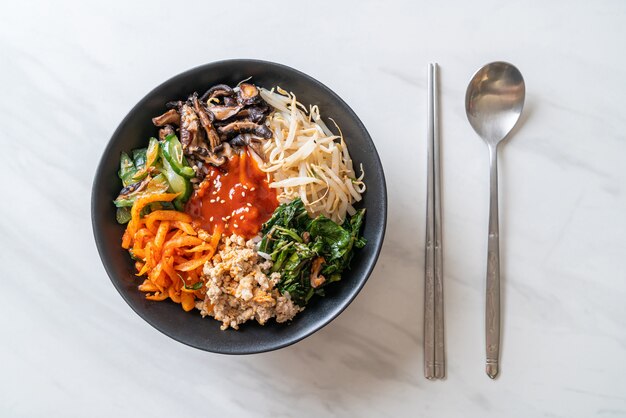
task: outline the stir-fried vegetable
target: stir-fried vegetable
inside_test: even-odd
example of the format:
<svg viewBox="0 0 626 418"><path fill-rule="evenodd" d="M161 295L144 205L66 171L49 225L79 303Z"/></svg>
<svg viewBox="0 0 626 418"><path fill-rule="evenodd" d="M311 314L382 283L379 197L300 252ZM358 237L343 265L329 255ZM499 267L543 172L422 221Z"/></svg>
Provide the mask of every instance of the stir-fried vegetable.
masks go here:
<svg viewBox="0 0 626 418"><path fill-rule="evenodd" d="M182 146L176 135L168 135L163 142L162 150L164 158L169 164L175 173L186 178L193 178L195 174L194 170L188 165L186 160L183 155L183 151Z"/></svg>
<svg viewBox="0 0 626 418"><path fill-rule="evenodd" d="M118 175L122 181L124 188L134 183L132 178L135 174L137 170L136 169L133 161L127 153L123 152L120 159L120 170L118 171Z"/></svg>
<svg viewBox="0 0 626 418"><path fill-rule="evenodd" d="M342 272L349 268L354 248L362 248L366 242L360 235L365 209L358 210L353 216L340 225L322 215L314 219L310 219L303 203L299 198L290 203L279 206L269 221L263 225L263 237L259 245L259 251L274 262L272 271L281 273L281 279L277 286L281 293L289 293L294 302L301 306L305 305L315 293L324 296L324 288L327 284L340 280Z"/></svg>
<svg viewBox="0 0 626 418"><path fill-rule="evenodd" d="M187 214L171 210L157 210L142 218L136 217L131 220L125 232L121 246L128 250L135 261L136 275L145 277L144 282L139 286L139 290L146 293L146 298L150 300L163 300L169 298L175 302L180 303L186 312L194 308L196 300L203 300L205 292L203 288L202 271L204 264L214 255L219 243L221 234L218 230L211 235L193 225L192 218ZM173 199L176 195L168 194L154 194L137 199L131 211L138 215L143 206L155 201L167 201Z"/></svg>
<svg viewBox="0 0 626 418"><path fill-rule="evenodd" d="M158 209L175 209L182 210L192 191L192 187L189 180L193 175L193 169L188 164L182 153L182 147L176 135L169 135L163 141L159 141L155 138L150 138L149 147L132 151L132 158L126 153L122 153L120 161L120 169L118 173L124 187L114 202L118 209L116 216L118 223L124 224L130 221L131 215L129 209L139 197L164 193L168 191L177 195L173 202L166 204L162 202L147 206L142 214Z"/></svg>

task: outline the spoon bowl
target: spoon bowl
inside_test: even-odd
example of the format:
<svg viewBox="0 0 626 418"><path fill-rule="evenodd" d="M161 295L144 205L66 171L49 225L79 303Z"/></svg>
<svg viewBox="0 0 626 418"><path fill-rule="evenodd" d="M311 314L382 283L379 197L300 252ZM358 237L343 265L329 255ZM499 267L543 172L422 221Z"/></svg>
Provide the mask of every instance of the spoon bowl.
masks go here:
<svg viewBox="0 0 626 418"><path fill-rule="evenodd" d="M521 114L524 105L525 93L525 84L521 73L514 65L504 62L494 62L483 67L474 74L467 88L465 103L467 115L471 125L478 135L489 145L495 146L506 137L516 124Z"/></svg>

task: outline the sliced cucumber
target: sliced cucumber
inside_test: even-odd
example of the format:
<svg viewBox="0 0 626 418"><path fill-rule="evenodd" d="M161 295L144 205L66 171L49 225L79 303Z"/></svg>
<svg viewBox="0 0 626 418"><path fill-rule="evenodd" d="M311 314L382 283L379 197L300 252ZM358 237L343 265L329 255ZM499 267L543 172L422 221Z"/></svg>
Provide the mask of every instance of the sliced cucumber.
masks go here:
<svg viewBox="0 0 626 418"><path fill-rule="evenodd" d="M154 165L158 159L160 146L159 142L155 137L151 137L149 141L149 145L146 152L146 166L149 167Z"/></svg>
<svg viewBox="0 0 626 418"><path fill-rule="evenodd" d="M133 161L126 152L123 152L120 159L120 170L118 171L118 175L122 181L124 187L126 187L133 183L134 183L133 178L137 171L134 165Z"/></svg>
<svg viewBox="0 0 626 418"><path fill-rule="evenodd" d="M159 174L153 178L149 180L148 184L143 188L134 192L122 196L118 196L114 203L118 208L127 207L132 207L137 197L148 194L162 193L166 192L169 188L169 183L166 177L162 174Z"/></svg>
<svg viewBox="0 0 626 418"><path fill-rule="evenodd" d="M176 173L177 174L188 179L193 178L195 174L194 170L189 165L183 154L182 146L176 135L170 134L164 139L162 148L164 157Z"/></svg>
<svg viewBox="0 0 626 418"><path fill-rule="evenodd" d="M146 157L147 151L146 147L141 149L136 149L132 151L135 168L138 170L140 170L146 166Z"/></svg>
<svg viewBox="0 0 626 418"><path fill-rule="evenodd" d="M129 207L118 207L116 213L116 219L119 224L125 224L129 222L131 218L131 212Z"/></svg>
<svg viewBox="0 0 626 418"><path fill-rule="evenodd" d="M148 184L145 191L148 193L162 193L168 190L169 184L168 180L165 175L161 174L157 174Z"/></svg>
<svg viewBox="0 0 626 418"><path fill-rule="evenodd" d="M168 180L171 190L175 193L181 193L175 200L174 203L177 209L182 210L182 204L188 200L192 192L192 187L190 181L175 172L172 166L168 161L166 157L162 159L163 168L162 173Z"/></svg>
<svg viewBox="0 0 626 418"><path fill-rule="evenodd" d="M137 181L141 180L146 177L148 173L147 158L147 151L146 147L141 149L137 149L132 152L133 156L134 164L136 171L132 178L133 181Z"/></svg>

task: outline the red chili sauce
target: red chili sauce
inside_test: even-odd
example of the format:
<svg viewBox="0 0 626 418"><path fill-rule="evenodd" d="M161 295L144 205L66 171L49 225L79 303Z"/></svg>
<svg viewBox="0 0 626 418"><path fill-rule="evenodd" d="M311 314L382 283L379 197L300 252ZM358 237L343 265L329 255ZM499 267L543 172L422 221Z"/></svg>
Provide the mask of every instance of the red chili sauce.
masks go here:
<svg viewBox="0 0 626 418"><path fill-rule="evenodd" d="M275 190L270 189L266 174L261 171L253 158L249 154L247 148L239 155L233 155L227 163L218 168L212 166L208 175L198 188L187 204L185 211L193 217L202 227L211 233L218 231L229 235L233 233L248 239L257 235L261 229L263 223L269 219L278 205Z"/></svg>

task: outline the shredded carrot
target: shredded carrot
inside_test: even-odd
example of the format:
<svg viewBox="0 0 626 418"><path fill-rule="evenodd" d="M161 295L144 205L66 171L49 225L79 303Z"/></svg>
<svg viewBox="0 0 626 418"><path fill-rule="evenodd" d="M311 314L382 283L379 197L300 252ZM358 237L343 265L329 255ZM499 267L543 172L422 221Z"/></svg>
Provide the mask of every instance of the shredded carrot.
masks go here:
<svg viewBox="0 0 626 418"><path fill-rule="evenodd" d="M158 224L154 222L147 223L146 221L145 227L144 229L148 230L150 234L154 236L157 233L158 229Z"/></svg>
<svg viewBox="0 0 626 418"><path fill-rule="evenodd" d="M177 221L173 221L173 226L181 230L188 235L192 235L193 236L197 235L197 233L191 224L186 222Z"/></svg>
<svg viewBox="0 0 626 418"><path fill-rule="evenodd" d="M134 241L133 248L143 248L145 244L146 239L149 238L154 235L151 231L146 228L140 228L135 234L135 235L133 239Z"/></svg>
<svg viewBox="0 0 626 418"><path fill-rule="evenodd" d="M173 261L172 257L167 257L165 258L164 258L162 267L173 283L177 282L182 280L181 276L176 272L173 265Z"/></svg>
<svg viewBox="0 0 626 418"><path fill-rule="evenodd" d="M181 305L186 312L195 308L195 301L204 299L205 290L202 272L204 264L213 257L221 239L222 231L217 229L211 236L201 229L187 213L170 210L156 210L142 218L140 216L141 210L150 203L172 201L178 194L164 193L140 197L131 208L131 218L122 240L122 246L130 251L135 260L136 275L144 278L138 289L146 294L147 299L157 301L169 299Z"/></svg>
<svg viewBox="0 0 626 418"><path fill-rule="evenodd" d="M127 229L124 234L123 236L122 243L122 248L127 249L131 248L130 247L130 244L132 240L132 235L128 229Z"/></svg>
<svg viewBox="0 0 626 418"><path fill-rule="evenodd" d="M157 193L153 194L150 194L137 198L133 205L131 209L131 221L130 219L127 229L133 237L138 225L140 221L140 214L143 208L147 205L154 202L169 202L175 199L180 193Z"/></svg>
<svg viewBox="0 0 626 418"><path fill-rule="evenodd" d="M168 293L162 292L155 292L157 293L150 294L146 294L146 299L157 301L162 301L168 298Z"/></svg>
<svg viewBox="0 0 626 418"><path fill-rule="evenodd" d="M164 285L158 281L160 280L157 280L160 276L162 272L162 264L163 263L159 262L152 268L148 274L148 278L153 282L162 286Z"/></svg>
<svg viewBox="0 0 626 418"><path fill-rule="evenodd" d="M190 236L181 236L167 242L164 246L164 251L171 249L188 246L196 246L202 244L203 242L202 240L196 237Z"/></svg>
<svg viewBox="0 0 626 418"><path fill-rule="evenodd" d="M145 259L145 250L140 248L135 249L133 246L132 252L134 257L137 258Z"/></svg>
<svg viewBox="0 0 626 418"><path fill-rule="evenodd" d="M166 235L169 229L170 223L169 221L165 221L161 222L158 228L154 241L156 248L160 251L162 248L165 241Z"/></svg>
<svg viewBox="0 0 626 418"><path fill-rule="evenodd" d="M210 244L214 250L218 248L217 247L221 238L223 227L224 226L220 225L216 227L216 228L211 239Z"/></svg>
<svg viewBox="0 0 626 418"><path fill-rule="evenodd" d="M153 212L146 216L146 222L151 220L172 221L178 221L183 222L190 223L192 220L191 216L185 213L171 210L158 210Z"/></svg>
<svg viewBox="0 0 626 418"><path fill-rule="evenodd" d="M185 234L185 232L179 229L174 230L176 231L171 231L167 234L166 239L166 241L170 241L181 236ZM179 228L175 225L177 224L175 222L172 226L175 228Z"/></svg>
<svg viewBox="0 0 626 418"><path fill-rule="evenodd" d="M192 248L188 250L185 250L186 253L190 253L206 251L212 250L214 248L209 244L208 244L204 243L206 244L201 244Z"/></svg>
<svg viewBox="0 0 626 418"><path fill-rule="evenodd" d="M198 282L199 279L198 274L196 270L194 270L189 272L189 278L192 280L190 281L194 283Z"/></svg>
<svg viewBox="0 0 626 418"><path fill-rule="evenodd" d="M180 297L181 299L181 304L184 310L188 312L189 311L190 311L194 308L195 304L195 297L191 294L184 292L186 293L181 293Z"/></svg>
<svg viewBox="0 0 626 418"><path fill-rule="evenodd" d="M142 276L148 272L149 271L149 267L147 263L141 263L143 264L139 270L138 268L138 274L137 272L136 276Z"/></svg>
<svg viewBox="0 0 626 418"><path fill-rule="evenodd" d="M146 225L146 227L156 235L157 230L158 226L158 221L175 221L184 222L191 221L191 217L188 215L183 213L170 210L158 210L151 213L144 218Z"/></svg>
<svg viewBox="0 0 626 418"><path fill-rule="evenodd" d="M194 270L199 267L203 266L212 256L211 252L208 255L195 259L176 265L175 264L175 269L181 271L187 271Z"/></svg>
<svg viewBox="0 0 626 418"><path fill-rule="evenodd" d="M170 299L176 303L180 303L181 301L181 294L178 290L178 293L175 286L170 286L168 289L168 295Z"/></svg>
<svg viewBox="0 0 626 418"><path fill-rule="evenodd" d="M158 276L156 276L154 280L153 280L156 285L159 286L164 289L167 289L172 283L168 276L161 270Z"/></svg>
<svg viewBox="0 0 626 418"><path fill-rule="evenodd" d="M148 242L145 247L145 254L146 254L145 258L146 266L150 268L154 267L156 263L154 262L153 253L152 248L153 250L153 244L152 242Z"/></svg>
<svg viewBox="0 0 626 418"><path fill-rule="evenodd" d="M145 279L143 283L139 286L139 290L145 292L154 292L158 291L158 289L149 279Z"/></svg>

